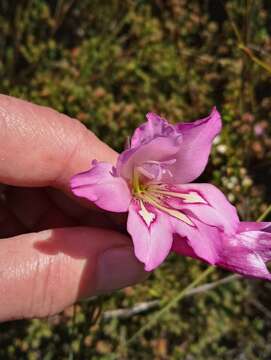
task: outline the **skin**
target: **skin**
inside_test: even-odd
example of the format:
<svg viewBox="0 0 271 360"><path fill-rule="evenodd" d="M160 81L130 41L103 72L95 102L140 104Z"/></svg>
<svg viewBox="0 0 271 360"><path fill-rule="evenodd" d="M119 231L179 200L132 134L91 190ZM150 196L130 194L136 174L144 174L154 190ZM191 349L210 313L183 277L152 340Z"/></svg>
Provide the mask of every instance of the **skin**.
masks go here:
<svg viewBox="0 0 271 360"><path fill-rule="evenodd" d="M74 198L69 189L70 178L75 174L89 169L91 161L95 159L115 163L117 154L78 121L51 109L39 106L11 97L0 95L0 281L0 321L47 316L55 314L80 299L112 291L142 281L146 276L141 263L135 258L130 238L125 233L125 214L113 215L104 212L81 199Z"/></svg>

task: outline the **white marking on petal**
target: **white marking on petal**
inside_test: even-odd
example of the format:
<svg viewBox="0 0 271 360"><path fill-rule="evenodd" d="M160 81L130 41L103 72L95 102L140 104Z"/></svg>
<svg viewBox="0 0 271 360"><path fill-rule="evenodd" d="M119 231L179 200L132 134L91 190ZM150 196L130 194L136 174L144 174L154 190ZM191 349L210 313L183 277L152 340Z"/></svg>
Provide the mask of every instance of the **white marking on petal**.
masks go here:
<svg viewBox="0 0 271 360"><path fill-rule="evenodd" d="M192 191L187 194L183 194L184 202L189 203L202 203L206 204L206 201L196 192Z"/></svg>
<svg viewBox="0 0 271 360"><path fill-rule="evenodd" d="M140 201L141 211L140 209L139 213L147 225L149 227L151 223L152 223L154 219L155 221L155 217L156 217L154 213L149 212L144 205L143 201L141 199Z"/></svg>
<svg viewBox="0 0 271 360"><path fill-rule="evenodd" d="M248 254L247 256L247 260L250 264L256 268L260 269L261 270L264 266L265 268L265 265L263 260L260 255L256 253L251 253L253 254Z"/></svg>
<svg viewBox="0 0 271 360"><path fill-rule="evenodd" d="M162 195L174 197L183 199L183 202L186 203L196 203L207 204L207 203L204 198L200 196L197 192L193 191L186 193L177 192L171 191L167 191L162 189L160 190L157 188L153 189L155 190L149 189L152 191L153 191Z"/></svg>
<svg viewBox="0 0 271 360"><path fill-rule="evenodd" d="M161 207L161 211L162 210L172 216L184 222L189 225L194 226L194 223L190 220L188 216L187 216L183 213L180 211L174 209L170 209L165 207Z"/></svg>

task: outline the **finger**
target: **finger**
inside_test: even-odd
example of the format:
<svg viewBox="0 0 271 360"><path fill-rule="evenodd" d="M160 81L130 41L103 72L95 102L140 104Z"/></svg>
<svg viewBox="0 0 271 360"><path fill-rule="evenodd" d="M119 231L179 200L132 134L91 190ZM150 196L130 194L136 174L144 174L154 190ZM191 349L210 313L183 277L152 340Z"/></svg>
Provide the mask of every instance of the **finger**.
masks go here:
<svg viewBox="0 0 271 360"><path fill-rule="evenodd" d="M32 104L28 102L0 94L0 182L11 185L26 186L46 186L51 185L67 189L71 176L78 172L88 169L93 159L108 161L114 163L116 159L116 153L106 145L100 141L97 137L79 122L55 111L49 108Z"/></svg>
<svg viewBox="0 0 271 360"><path fill-rule="evenodd" d="M79 299L107 292L133 284L145 278L146 274L143 269L143 265L135 258L129 239L125 236L113 231L87 228L73 228L69 229L58 229L18 236L11 239L0 240L0 321L23 318L42 317L54 314L62 310Z"/></svg>

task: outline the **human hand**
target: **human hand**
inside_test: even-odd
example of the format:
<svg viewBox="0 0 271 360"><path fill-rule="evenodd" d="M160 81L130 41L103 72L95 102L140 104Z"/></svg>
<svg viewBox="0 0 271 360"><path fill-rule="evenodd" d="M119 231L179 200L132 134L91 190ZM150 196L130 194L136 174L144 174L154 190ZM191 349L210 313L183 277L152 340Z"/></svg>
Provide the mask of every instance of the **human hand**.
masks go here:
<svg viewBox="0 0 271 360"><path fill-rule="evenodd" d="M130 285L142 280L146 277L142 264L135 258L132 245L128 236L121 232L122 216L115 218L107 215L100 210L90 206L73 198L69 191L69 182L72 175L88 169L93 159L115 162L117 154L77 121L53 110L0 94L0 254L0 321L16 319L47 316L58 312L79 299L107 292Z"/></svg>

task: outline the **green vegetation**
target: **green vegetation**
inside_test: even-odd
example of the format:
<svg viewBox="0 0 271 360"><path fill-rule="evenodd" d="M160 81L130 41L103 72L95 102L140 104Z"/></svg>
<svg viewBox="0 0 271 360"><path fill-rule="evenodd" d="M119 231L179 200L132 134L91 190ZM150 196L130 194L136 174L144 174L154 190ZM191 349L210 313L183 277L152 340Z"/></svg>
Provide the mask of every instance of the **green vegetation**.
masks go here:
<svg viewBox="0 0 271 360"><path fill-rule="evenodd" d="M270 59L271 43L271 2L262 0L150 0L60 0L54 1L32 0L13 1L1 0L0 5L0 64L1 92L53 107L82 121L103 140L119 151L123 147L126 138L143 119L146 111L155 111L173 121L188 121L207 115L215 104L222 113L224 122L223 134L216 141L208 168L201 180L212 182L220 187L237 207L242 218L255 220L270 204L271 154L271 85ZM117 359L172 359L197 360L230 359L267 360L271 358L271 314L270 305L271 285L260 281L243 279L232 281L207 292L185 298L174 308L167 312L148 330L133 342L127 343L128 339L154 316L156 309L125 319L114 318L107 320L101 318L94 324L98 309L103 306L102 312L112 309L133 307L137 303L158 299L165 301L173 299L202 272L205 266L196 261L172 255L145 283L126 289L108 297L88 300L49 320L19 321L0 325L0 359L112 359L115 352ZM208 282L217 280L229 274L217 269L208 278Z"/></svg>

